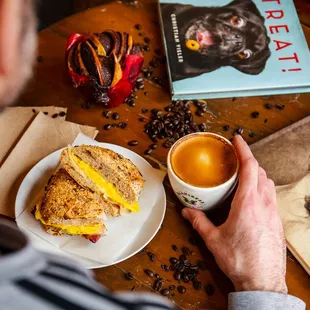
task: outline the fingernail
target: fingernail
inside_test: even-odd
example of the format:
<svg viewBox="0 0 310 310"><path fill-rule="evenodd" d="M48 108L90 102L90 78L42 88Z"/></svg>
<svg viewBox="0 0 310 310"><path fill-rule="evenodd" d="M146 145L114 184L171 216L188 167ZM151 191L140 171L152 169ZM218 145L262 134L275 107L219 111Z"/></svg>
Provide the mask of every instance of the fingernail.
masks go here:
<svg viewBox="0 0 310 310"><path fill-rule="evenodd" d="M187 208L183 208L182 211L182 216L186 219L188 219L189 215L189 212Z"/></svg>

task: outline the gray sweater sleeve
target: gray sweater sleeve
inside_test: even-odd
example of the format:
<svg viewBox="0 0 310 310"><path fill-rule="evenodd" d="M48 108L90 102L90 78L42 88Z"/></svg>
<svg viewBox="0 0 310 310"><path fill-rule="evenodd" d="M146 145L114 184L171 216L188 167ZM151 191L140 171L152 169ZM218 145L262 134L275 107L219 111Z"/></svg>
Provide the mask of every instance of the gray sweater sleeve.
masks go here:
<svg viewBox="0 0 310 310"><path fill-rule="evenodd" d="M305 310L306 306L304 302L298 298L293 296L279 293L272 292L254 291L249 291L247 292L238 292L229 294L229 304L228 309L231 310L285 310L289 309L296 310Z"/></svg>

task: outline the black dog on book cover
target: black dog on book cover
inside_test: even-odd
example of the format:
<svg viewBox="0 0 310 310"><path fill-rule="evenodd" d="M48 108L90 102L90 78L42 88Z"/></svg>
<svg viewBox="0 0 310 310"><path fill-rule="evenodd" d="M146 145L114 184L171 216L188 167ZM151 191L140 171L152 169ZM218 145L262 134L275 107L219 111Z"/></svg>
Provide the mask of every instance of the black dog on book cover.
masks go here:
<svg viewBox="0 0 310 310"><path fill-rule="evenodd" d="M225 6L219 7L197 7L190 5L184 5L175 3L167 4L160 4L166 41L168 52L170 69L173 81L181 80L200 75L204 73L211 72L224 66L230 66L246 74L255 75L261 73L264 69L267 61L271 54L269 47L270 39L267 34L267 30L264 23L265 20L252 0L235 0Z"/></svg>

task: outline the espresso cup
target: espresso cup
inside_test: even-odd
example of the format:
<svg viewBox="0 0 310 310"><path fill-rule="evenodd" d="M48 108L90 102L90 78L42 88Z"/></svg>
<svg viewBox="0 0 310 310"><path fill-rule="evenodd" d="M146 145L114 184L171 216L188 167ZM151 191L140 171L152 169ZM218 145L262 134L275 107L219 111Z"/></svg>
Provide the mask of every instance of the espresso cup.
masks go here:
<svg viewBox="0 0 310 310"><path fill-rule="evenodd" d="M167 160L168 168L168 174L171 185L175 193L184 206L201 210L206 211L210 210L220 204L230 195L237 183L239 170L239 161L235 150L231 142L222 136L212 133L204 132L202 133L194 133L186 136L178 140L170 149Z"/></svg>

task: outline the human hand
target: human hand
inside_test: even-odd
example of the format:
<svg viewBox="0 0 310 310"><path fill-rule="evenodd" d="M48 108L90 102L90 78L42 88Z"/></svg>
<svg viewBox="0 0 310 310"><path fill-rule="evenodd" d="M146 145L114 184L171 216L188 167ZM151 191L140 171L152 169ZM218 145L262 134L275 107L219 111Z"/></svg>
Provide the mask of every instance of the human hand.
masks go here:
<svg viewBox="0 0 310 310"><path fill-rule="evenodd" d="M285 280L286 266L286 245L281 221L277 211L275 187L273 181L267 178L265 171L259 166L246 142L239 135L234 138L234 143L240 164L239 184L231 206L229 215L225 223L219 227L215 227L202 211L186 208L182 209L182 214L193 226L201 236L209 249L213 254L220 268L233 282L236 291L270 291L282 293L287 293L287 288Z"/></svg>

